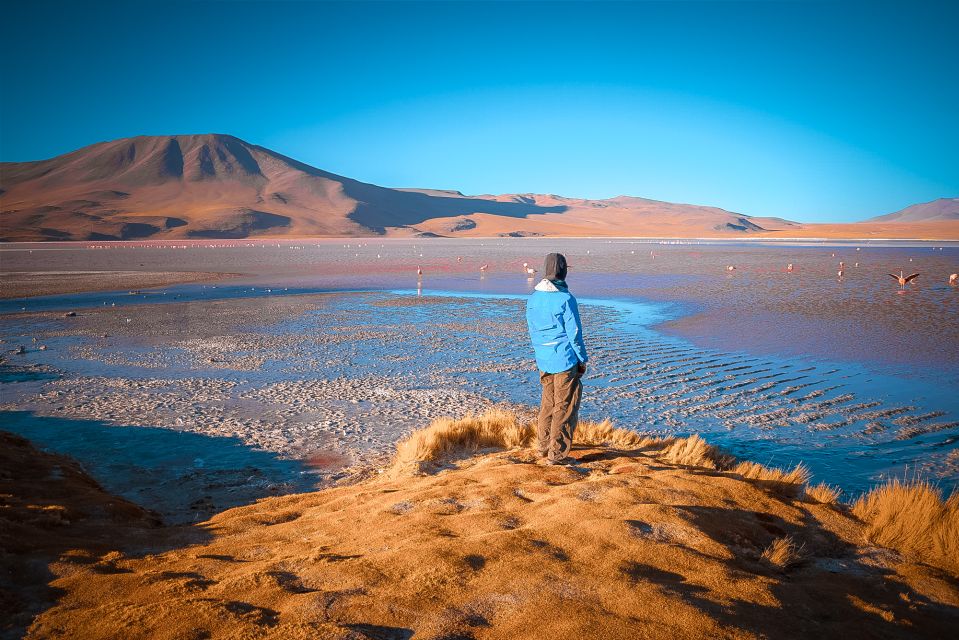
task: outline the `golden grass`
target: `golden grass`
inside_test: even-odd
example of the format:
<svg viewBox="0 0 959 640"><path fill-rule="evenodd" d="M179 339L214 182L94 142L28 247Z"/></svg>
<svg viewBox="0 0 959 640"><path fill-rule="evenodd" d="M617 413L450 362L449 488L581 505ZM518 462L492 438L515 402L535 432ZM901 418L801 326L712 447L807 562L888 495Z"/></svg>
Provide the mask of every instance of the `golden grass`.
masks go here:
<svg viewBox="0 0 959 640"><path fill-rule="evenodd" d="M867 525L866 535L868 540L875 544L895 549L929 564L959 573L959 493L954 493L944 500L939 489L924 481L902 481L894 479L872 490L858 499L852 506L852 513Z"/></svg>
<svg viewBox="0 0 959 640"><path fill-rule="evenodd" d="M791 537L787 536L775 539L763 552L761 557L771 564L782 569L786 569L799 563L802 557L802 547L797 546Z"/></svg>
<svg viewBox="0 0 959 640"><path fill-rule="evenodd" d="M806 497L815 502L822 504L833 505L837 504L842 491L838 487L834 487L825 483L821 483L814 486L810 486L806 488Z"/></svg>
<svg viewBox="0 0 959 640"><path fill-rule="evenodd" d="M733 458L720 452L716 447L708 444L699 436L695 434L689 437L675 440L665 449L662 457L668 462L681 465L703 467L713 469L725 469L733 462Z"/></svg>
<svg viewBox="0 0 959 640"><path fill-rule="evenodd" d="M509 449L533 445L534 431L532 424L522 424L515 413L499 409L491 409L480 415L468 415L459 419L445 417L434 420L428 427L414 432L398 443L393 463L393 470L422 470L441 461L470 455L482 449ZM608 419L601 422L585 421L579 423L574 433L574 443L590 446L605 446L625 450L632 450L654 446L663 446L674 441L647 436L631 431L614 427Z"/></svg>
<svg viewBox="0 0 959 640"><path fill-rule="evenodd" d="M619 449L630 450L655 446L661 446L673 442L670 440L647 436L628 430L614 427L608 419L601 422L586 421L579 423L574 433L574 439L575 443L593 446L606 446Z"/></svg>
<svg viewBox="0 0 959 640"><path fill-rule="evenodd" d="M801 495L810 477L810 471L801 463L789 471L773 467L769 467L750 461L742 461L730 469L731 473L739 475L745 479L749 479L785 495L795 497Z"/></svg>
<svg viewBox="0 0 959 640"><path fill-rule="evenodd" d="M442 418L436 419L426 428L416 431L398 443L393 466L402 466L435 463L458 454L469 454L485 448L510 448L524 446L530 440L531 430L529 426L520 424L513 412L496 409L491 409L480 415L468 415L462 419Z"/></svg>

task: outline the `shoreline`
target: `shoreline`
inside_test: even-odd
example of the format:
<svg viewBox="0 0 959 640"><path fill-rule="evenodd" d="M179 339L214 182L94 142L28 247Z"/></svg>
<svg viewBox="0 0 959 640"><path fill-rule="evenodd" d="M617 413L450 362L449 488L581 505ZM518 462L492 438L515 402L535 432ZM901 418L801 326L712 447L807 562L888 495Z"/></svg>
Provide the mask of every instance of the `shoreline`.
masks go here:
<svg viewBox="0 0 959 640"><path fill-rule="evenodd" d="M746 236L722 236L604 235L547 235L525 236L494 235L490 236L471 235L453 236L407 236L393 235L371 236L255 236L239 239L196 239L165 238L137 240L98 240L0 241L0 252L22 250L24 246L53 248L57 247L103 249L130 247L175 246L195 247L200 246L223 248L280 243L327 242L333 243L382 242L393 242L494 241L514 242L533 241L602 240L638 241L643 243L708 244L767 243L773 244L792 243L803 245L829 246L833 243L849 244L854 243L875 247L883 245L876 243L945 243L951 246L959 244L959 236L939 235L935 237L927 236L780 236L759 234Z"/></svg>

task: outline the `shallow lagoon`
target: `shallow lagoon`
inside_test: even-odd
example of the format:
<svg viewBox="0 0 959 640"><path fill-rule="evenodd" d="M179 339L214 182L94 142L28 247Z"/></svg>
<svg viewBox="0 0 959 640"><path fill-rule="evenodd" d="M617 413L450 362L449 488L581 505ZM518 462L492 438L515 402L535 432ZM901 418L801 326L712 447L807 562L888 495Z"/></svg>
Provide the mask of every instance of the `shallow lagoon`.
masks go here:
<svg viewBox="0 0 959 640"><path fill-rule="evenodd" d="M150 291L76 294L0 302L0 331L8 345L25 344L27 354L9 357L2 390L8 428L82 459L109 488L160 508L168 518L183 519L208 494L210 511L265 495L334 482L349 465L381 464L398 438L436 416L478 410L497 402L536 405L538 385L525 333L522 302L534 283L512 272L513 263L541 248L543 242L497 246L499 260L486 276L455 258L478 243L439 244L420 283L410 272L409 243L375 248L386 257L379 272L348 273L348 251L294 250L320 273L303 274L285 263L287 248L271 253L275 268L216 285L185 285ZM888 475L923 475L950 489L959 484L958 368L947 343L934 344L955 333L956 290L934 283L901 296L859 273L859 284L811 278L810 270L827 268L837 247L801 247L803 279L787 280L775 265L794 256L787 247L698 246L699 257L678 259L663 270L670 247L644 248L658 254L631 270L624 248L580 243L569 283L581 302L592 359L582 416L661 435L697 432L741 457L775 465L808 464L815 477L855 493ZM913 307L919 328L907 357L883 358L869 329L838 336L850 349L804 348L817 329L832 333L864 304L875 314ZM138 461L120 460L129 447L95 446L103 432L123 441L127 429L104 431L109 425L194 434L184 455L182 438L148 438L152 453ZM870 248L860 261L906 262L907 252L924 271L947 267L959 251L924 247ZM756 282L770 282L777 305L755 310L753 325L723 326L723 316L733 324L759 295ZM166 502L137 486L137 476L170 488L192 478L181 501ZM762 329L763 316L786 336L781 342L748 339ZM682 329L685 320L712 317L708 336ZM737 260L736 274L716 274L718 264ZM56 419L71 430L70 437L57 437ZM717 305L715 291L735 293ZM78 318L63 318L63 310L77 310ZM76 436L92 423L90 437ZM32 336L49 347L38 351ZM319 468L306 460L326 460Z"/></svg>

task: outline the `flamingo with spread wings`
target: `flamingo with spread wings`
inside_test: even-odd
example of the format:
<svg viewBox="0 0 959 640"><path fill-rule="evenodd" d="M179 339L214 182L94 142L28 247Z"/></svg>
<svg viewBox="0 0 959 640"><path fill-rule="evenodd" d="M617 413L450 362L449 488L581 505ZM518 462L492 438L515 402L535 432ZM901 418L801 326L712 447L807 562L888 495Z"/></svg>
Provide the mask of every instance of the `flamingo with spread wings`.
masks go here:
<svg viewBox="0 0 959 640"><path fill-rule="evenodd" d="M904 290L906 285L907 284L918 277L921 274L915 273L908 276L904 276L904 272L900 270L900 274L898 276L894 274L888 274L898 282L900 286L900 290Z"/></svg>

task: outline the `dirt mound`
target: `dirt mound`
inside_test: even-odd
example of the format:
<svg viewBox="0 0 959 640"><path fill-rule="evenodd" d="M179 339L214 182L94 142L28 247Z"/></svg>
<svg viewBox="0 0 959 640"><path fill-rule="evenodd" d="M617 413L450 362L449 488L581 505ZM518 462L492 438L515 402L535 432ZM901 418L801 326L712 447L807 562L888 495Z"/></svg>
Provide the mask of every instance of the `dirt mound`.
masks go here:
<svg viewBox="0 0 959 640"><path fill-rule="evenodd" d="M18 637L34 615L51 604L61 592L49 584L61 563L98 573L111 572L116 550L131 547L141 548L158 531L159 519L147 511L121 498L108 494L71 459L38 451L26 439L0 430L0 622L0 637Z"/></svg>
<svg viewBox="0 0 959 640"><path fill-rule="evenodd" d="M28 638L596 638L853 637L946 637L959 621L959 588L954 574L910 561L893 551L864 545L866 528L842 507L805 498L802 491L782 491L783 477L774 483L737 473L729 460L700 441L643 439L598 423L585 428L570 466L541 467L527 448L502 449L505 443L521 444L528 427L513 428L501 412L460 424L450 420L404 442L395 465L370 481L314 493L274 498L221 513L199 527L211 537L200 544L140 558L113 556L109 571L65 563L57 565L59 601L34 620Z"/></svg>

